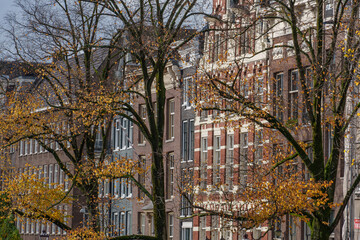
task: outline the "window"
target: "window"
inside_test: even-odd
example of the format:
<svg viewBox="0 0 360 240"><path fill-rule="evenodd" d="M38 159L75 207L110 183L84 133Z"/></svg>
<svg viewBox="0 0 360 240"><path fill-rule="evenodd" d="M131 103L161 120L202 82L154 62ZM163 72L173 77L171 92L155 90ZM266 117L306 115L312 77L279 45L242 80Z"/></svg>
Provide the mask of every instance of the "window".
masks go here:
<svg viewBox="0 0 360 240"><path fill-rule="evenodd" d="M304 234L303 232L304 240L311 240L311 230L310 228L306 222L303 222L303 228Z"/></svg>
<svg viewBox="0 0 360 240"><path fill-rule="evenodd" d="M24 142L22 139L19 143L19 155L22 156L23 155L24 147Z"/></svg>
<svg viewBox="0 0 360 240"><path fill-rule="evenodd" d="M215 136L214 141L214 149L213 168L213 178L214 184L215 186L219 184L220 182L220 174L221 156L221 140L220 136Z"/></svg>
<svg viewBox="0 0 360 240"><path fill-rule="evenodd" d="M282 107L283 99L283 73L278 73L276 74L275 75L274 90L275 94L274 101L274 110L276 118L281 121L283 120L283 111Z"/></svg>
<svg viewBox="0 0 360 240"><path fill-rule="evenodd" d="M188 159L188 123L187 121L183 121L182 128L182 159L183 161L187 161Z"/></svg>
<svg viewBox="0 0 360 240"><path fill-rule="evenodd" d="M49 179L48 180L49 188L52 188L53 178L53 166L51 163L49 166Z"/></svg>
<svg viewBox="0 0 360 240"><path fill-rule="evenodd" d="M44 180L45 182L49 180L47 179L48 177L48 165L44 165Z"/></svg>
<svg viewBox="0 0 360 240"><path fill-rule="evenodd" d="M108 190L110 190L109 181L107 178L104 182L104 194L106 198L108 196L110 191Z"/></svg>
<svg viewBox="0 0 360 240"><path fill-rule="evenodd" d="M145 233L146 217L145 213L139 213L139 218L138 216L139 224L139 230L140 234L144 235Z"/></svg>
<svg viewBox="0 0 360 240"><path fill-rule="evenodd" d="M113 191L115 199L116 198L118 198L120 194L120 179L116 179L113 184L114 188Z"/></svg>
<svg viewBox="0 0 360 240"><path fill-rule="evenodd" d="M126 179L126 196L128 197L132 197L132 184L130 180Z"/></svg>
<svg viewBox="0 0 360 240"><path fill-rule="evenodd" d="M255 138L255 154L254 163L261 164L262 164L263 158L263 131L261 130L257 130L255 133L254 140Z"/></svg>
<svg viewBox="0 0 360 240"><path fill-rule="evenodd" d="M125 218L125 213L123 212L121 212L120 217L120 236L122 236L126 234L125 231L126 228L125 223L126 225Z"/></svg>
<svg viewBox="0 0 360 240"><path fill-rule="evenodd" d="M234 136L233 134L229 134L227 137L227 144L226 169L226 184L231 188L232 188L233 180L233 174L234 156Z"/></svg>
<svg viewBox="0 0 360 240"><path fill-rule="evenodd" d="M208 150L207 137L203 137L201 140L201 155L200 170L201 188L205 189L207 184L207 166L208 154Z"/></svg>
<svg viewBox="0 0 360 240"><path fill-rule="evenodd" d="M126 188L127 188L125 179L121 179L121 198L125 198L126 196Z"/></svg>
<svg viewBox="0 0 360 240"><path fill-rule="evenodd" d="M31 138L29 141L29 154L33 154L33 141Z"/></svg>
<svg viewBox="0 0 360 240"><path fill-rule="evenodd" d="M306 81L307 93L308 93L310 98L311 98L313 86L312 71L310 67L308 67L307 69L306 67L306 72L305 77L306 75ZM302 113L302 123L306 125L310 123L310 118L307 110L305 101L304 101Z"/></svg>
<svg viewBox="0 0 360 240"><path fill-rule="evenodd" d="M52 232L51 230L52 235L55 235L56 231L56 226L53 222L51 225Z"/></svg>
<svg viewBox="0 0 360 240"><path fill-rule="evenodd" d="M210 111L206 110L201 110L200 113L200 121L206 121L208 117L208 112Z"/></svg>
<svg viewBox="0 0 360 240"><path fill-rule="evenodd" d="M36 232L34 233L39 234L40 232L40 227L41 223L40 225L40 220L36 220L36 225L35 229L36 227Z"/></svg>
<svg viewBox="0 0 360 240"><path fill-rule="evenodd" d="M96 132L95 141L95 147L94 145L95 151L101 151L103 147L103 140L102 127L100 123L99 125Z"/></svg>
<svg viewBox="0 0 360 240"><path fill-rule="evenodd" d="M289 216L290 220L289 218L289 240L296 240L296 220L293 216Z"/></svg>
<svg viewBox="0 0 360 240"><path fill-rule="evenodd" d="M240 166L239 179L240 187L244 187L246 186L247 178L247 173L248 155L248 133L241 133L240 136Z"/></svg>
<svg viewBox="0 0 360 240"><path fill-rule="evenodd" d="M120 119L116 119L115 122L114 134L115 136L114 135L115 140L114 144L115 150L118 150L120 148L121 136L121 121Z"/></svg>
<svg viewBox="0 0 360 240"><path fill-rule="evenodd" d="M128 136L127 147L130 148L131 148L133 143L133 122L129 121L128 134L127 138Z"/></svg>
<svg viewBox="0 0 360 240"><path fill-rule="evenodd" d="M241 55L249 53L250 49L250 41L251 37L250 32L249 30L242 29L243 34L240 34L240 55Z"/></svg>
<svg viewBox="0 0 360 240"><path fill-rule="evenodd" d="M36 140L34 140L34 152L35 154L38 153L38 141Z"/></svg>
<svg viewBox="0 0 360 240"><path fill-rule="evenodd" d="M192 222L184 222L182 223L181 236L181 240L192 240Z"/></svg>
<svg viewBox="0 0 360 240"><path fill-rule="evenodd" d="M257 105L257 106L261 107L262 103L264 103L264 80L261 76L261 78L257 78L255 81L255 102Z"/></svg>
<svg viewBox="0 0 360 240"><path fill-rule="evenodd" d="M124 149L127 147L127 137L128 139L127 133L128 123L128 119L123 118L122 121L122 139L121 148Z"/></svg>
<svg viewBox="0 0 360 240"><path fill-rule="evenodd" d="M299 79L298 70L292 70L290 73L290 77L289 88L290 86L289 93L289 119L293 120L296 124L298 117L298 85Z"/></svg>
<svg viewBox="0 0 360 240"><path fill-rule="evenodd" d="M149 235L154 236L155 235L154 228L154 216L155 215L151 214L150 221L150 230Z"/></svg>
<svg viewBox="0 0 360 240"><path fill-rule="evenodd" d="M39 151L41 154L44 150L43 146L39 143L40 147L39 146Z"/></svg>
<svg viewBox="0 0 360 240"><path fill-rule="evenodd" d="M32 220L31 218L30 222L31 220L31 233L34 234L35 232L35 221L37 220Z"/></svg>
<svg viewBox="0 0 360 240"><path fill-rule="evenodd" d="M201 239L206 239L206 216L202 216L201 218L200 216L200 222L199 226L200 225L199 229L200 233L199 232L200 238Z"/></svg>
<svg viewBox="0 0 360 240"><path fill-rule="evenodd" d="M28 147L29 145L27 140L24 141L25 146L25 150L24 155L27 155L28 153Z"/></svg>
<svg viewBox="0 0 360 240"><path fill-rule="evenodd" d="M63 184L64 182L64 172L61 168L60 170L59 179L59 184Z"/></svg>
<svg viewBox="0 0 360 240"><path fill-rule="evenodd" d="M325 11L324 16L325 18L332 17L333 17L333 0L326 0L325 3Z"/></svg>
<svg viewBox="0 0 360 240"><path fill-rule="evenodd" d="M168 230L169 238L167 239L171 240L173 239L174 231L174 217L173 213L169 213L168 216L168 224L169 228Z"/></svg>
<svg viewBox="0 0 360 240"><path fill-rule="evenodd" d="M221 35L217 34L214 36L213 49L213 54L212 61L214 62L219 60L219 56L220 40L220 36Z"/></svg>
<svg viewBox="0 0 360 240"><path fill-rule="evenodd" d="M65 182L64 187L67 192L68 191L69 183L69 177L66 173L65 175L65 177L64 184ZM66 163L66 168L69 169L69 165L70 164Z"/></svg>
<svg viewBox="0 0 360 240"><path fill-rule="evenodd" d="M146 157L144 156L139 156L139 168L144 170L145 171L146 165L145 166L146 162ZM139 173L138 176L139 179L138 180L140 184L144 185L145 183L145 172L143 172L141 173ZM138 196L140 199L144 198L145 195L143 191L142 191L138 188L139 189L138 192Z"/></svg>
<svg viewBox="0 0 360 240"><path fill-rule="evenodd" d="M168 108L168 123L167 121L168 127L167 126L168 131L168 135L167 133L168 139L174 139L174 127L175 121L174 123L175 117L175 100L173 99L169 99L168 102L167 106Z"/></svg>
<svg viewBox="0 0 360 240"><path fill-rule="evenodd" d="M188 77L183 79L183 89L182 87L183 95L183 106L187 107L186 108L190 107L190 100L192 100L193 92L192 81L192 77Z"/></svg>
<svg viewBox="0 0 360 240"><path fill-rule="evenodd" d="M170 153L168 153L167 160L167 194L167 198L169 199L174 196L174 153L172 152Z"/></svg>
<svg viewBox="0 0 360 240"><path fill-rule="evenodd" d="M131 235L132 221L132 213L131 211L127 211L126 214L126 233L124 234L128 235Z"/></svg>
<svg viewBox="0 0 360 240"><path fill-rule="evenodd" d="M146 120L146 108L145 104L141 104L140 106L139 104L139 114L142 119L144 122L145 124ZM145 144L145 137L141 131L139 128L139 130L138 143L141 144Z"/></svg>
<svg viewBox="0 0 360 240"><path fill-rule="evenodd" d="M26 233L29 233L30 231L30 219L28 218L26 218Z"/></svg>
<svg viewBox="0 0 360 240"><path fill-rule="evenodd" d="M215 216L211 216L211 239L219 239L219 230L220 230L219 226L220 220L219 216L213 215Z"/></svg>
<svg viewBox="0 0 360 240"><path fill-rule="evenodd" d="M54 166L54 183L57 184L58 182L58 176L59 170L59 166L60 165L56 164Z"/></svg>
<svg viewBox="0 0 360 240"><path fill-rule="evenodd" d="M190 120L189 129L190 127L189 131L190 133L189 140L189 161L190 161L194 160L194 120L192 120L194 119Z"/></svg>
<svg viewBox="0 0 360 240"><path fill-rule="evenodd" d="M117 212L113 212L112 215L112 221L113 229L113 233L116 237L119 233L119 219L118 214Z"/></svg>
<svg viewBox="0 0 360 240"><path fill-rule="evenodd" d="M283 45L283 43L278 43L277 45L276 43L272 51L272 57L274 60L283 58L283 47L280 45Z"/></svg>
<svg viewBox="0 0 360 240"><path fill-rule="evenodd" d="M245 98L248 98L249 96L249 88L248 79L245 78L246 77L246 73L245 72L244 77L241 82L241 87L240 85L241 91L241 92Z"/></svg>

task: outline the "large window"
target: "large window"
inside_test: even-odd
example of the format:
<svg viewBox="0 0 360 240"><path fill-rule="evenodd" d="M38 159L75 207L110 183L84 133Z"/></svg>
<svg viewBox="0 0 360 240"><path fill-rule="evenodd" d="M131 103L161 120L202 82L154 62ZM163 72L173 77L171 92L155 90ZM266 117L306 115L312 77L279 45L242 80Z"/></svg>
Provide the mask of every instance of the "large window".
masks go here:
<svg viewBox="0 0 360 240"><path fill-rule="evenodd" d="M121 212L120 217L120 236L126 235L126 231L125 233L126 227L125 216L125 212Z"/></svg>
<svg viewBox="0 0 360 240"><path fill-rule="evenodd" d="M309 99L311 99L313 86L312 70L309 66L307 69L306 67L306 82L307 92L309 95ZM306 125L310 123L310 119L306 106L306 102L304 101L302 108L302 123Z"/></svg>
<svg viewBox="0 0 360 240"><path fill-rule="evenodd" d="M213 170L213 178L214 184L215 186L219 184L220 182L220 173L221 155L221 140L220 136L215 136L214 141L214 147Z"/></svg>
<svg viewBox="0 0 360 240"><path fill-rule="evenodd" d="M299 77L298 70L294 70L290 71L289 91L289 118L297 123L298 115L298 96L299 98L298 91L298 87Z"/></svg>
<svg viewBox="0 0 360 240"><path fill-rule="evenodd" d="M188 159L188 138L189 140L188 131L188 121L183 121L182 128L182 159L183 161L187 161Z"/></svg>
<svg viewBox="0 0 360 240"><path fill-rule="evenodd" d="M193 94L193 89L194 91L192 84L193 84L193 80L192 77L188 77L183 79L183 90L182 88L183 94L183 106L187 108L190 107L190 101L192 100Z"/></svg>
<svg viewBox="0 0 360 240"><path fill-rule="evenodd" d="M207 171L208 153L208 146L207 137L203 137L201 140L201 153L200 172L201 183L200 187L204 189L205 189L207 184Z"/></svg>
<svg viewBox="0 0 360 240"><path fill-rule="evenodd" d="M290 220L289 218L289 240L296 240L296 229L297 227L296 220L293 216L289 216Z"/></svg>
<svg viewBox="0 0 360 240"><path fill-rule="evenodd" d="M132 233L131 228L132 230L132 213L131 211L127 211L126 214L126 233L124 234L129 235L133 234Z"/></svg>
<svg viewBox="0 0 360 240"><path fill-rule="evenodd" d="M219 239L220 221L220 217L216 215L212 216L211 217L211 239Z"/></svg>
<svg viewBox="0 0 360 240"><path fill-rule="evenodd" d="M99 125L96 132L95 147L95 151L101 151L103 146L103 137L101 124L99 124Z"/></svg>
<svg viewBox="0 0 360 240"><path fill-rule="evenodd" d="M219 56L220 44L220 36L221 35L217 34L214 36L213 49L213 56L212 61L214 62L219 60Z"/></svg>
<svg viewBox="0 0 360 240"><path fill-rule="evenodd" d="M146 221L146 217L145 213L138 213L138 229L139 227L138 232L143 235L147 234L145 232Z"/></svg>
<svg viewBox="0 0 360 240"><path fill-rule="evenodd" d="M168 216L168 227L169 227L168 232L169 238L167 239L171 240L175 238L173 238L174 236L174 217L173 213L169 213Z"/></svg>
<svg viewBox="0 0 360 240"><path fill-rule="evenodd" d="M139 114L142 119L143 119L144 123L146 122L146 108L145 104L141 104L140 106L139 104ZM144 144L145 142L145 138L143 134L139 128L139 130L138 143L140 144Z"/></svg>
<svg viewBox="0 0 360 240"><path fill-rule="evenodd" d="M182 223L181 236L181 240L192 240L192 222L184 222Z"/></svg>
<svg viewBox="0 0 360 240"><path fill-rule="evenodd" d="M261 130L257 130L255 133L254 140L255 138L255 156L254 163L261 164L262 164L263 158L263 131Z"/></svg>
<svg viewBox="0 0 360 240"><path fill-rule="evenodd" d="M174 138L175 118L175 100L173 99L169 99L168 102L168 123L167 121L168 126L167 128L168 130L167 135L169 140Z"/></svg>
<svg viewBox="0 0 360 240"><path fill-rule="evenodd" d="M167 192L167 198L170 199L174 194L174 154L173 152L169 152L167 156Z"/></svg>
<svg viewBox="0 0 360 240"><path fill-rule="evenodd" d="M201 216L203 217L200 217L199 232L200 230L199 236L200 234L200 239L206 239L206 216Z"/></svg>
<svg viewBox="0 0 360 240"><path fill-rule="evenodd" d="M49 188L52 188L53 178L53 166L51 163L49 166L49 176L48 180Z"/></svg>
<svg viewBox="0 0 360 240"><path fill-rule="evenodd" d="M146 164L146 157L144 156L139 156L139 168L143 170L144 171L145 171L146 167L145 162ZM138 180L140 184L144 186L145 184L145 173L146 172L142 172L138 174ZM138 187L138 196L140 199L144 198L145 195L143 191L141 191Z"/></svg>
<svg viewBox="0 0 360 240"><path fill-rule="evenodd" d="M277 119L281 121L283 120L283 111L282 107L283 99L283 74L282 72L280 73L275 74L275 78L274 89L275 94L274 103L274 112Z"/></svg>
<svg viewBox="0 0 360 240"><path fill-rule="evenodd" d="M118 150L120 148L121 136L121 119L116 119L114 125L115 125L114 132L114 140L115 138L114 144L115 150Z"/></svg>
<svg viewBox="0 0 360 240"><path fill-rule="evenodd" d="M240 136L240 162L239 179L240 187L244 187L246 186L247 178L247 173L248 155L248 133L241 133Z"/></svg>
<svg viewBox="0 0 360 240"><path fill-rule="evenodd" d="M234 156L234 136L233 134L229 134L227 137L226 160L226 184L231 188L233 184L233 174Z"/></svg>
<svg viewBox="0 0 360 240"><path fill-rule="evenodd" d="M191 161L194 160L194 139L195 141L194 136L194 120L192 120L194 119L190 120L189 131L190 134L189 139L189 159L187 160Z"/></svg>

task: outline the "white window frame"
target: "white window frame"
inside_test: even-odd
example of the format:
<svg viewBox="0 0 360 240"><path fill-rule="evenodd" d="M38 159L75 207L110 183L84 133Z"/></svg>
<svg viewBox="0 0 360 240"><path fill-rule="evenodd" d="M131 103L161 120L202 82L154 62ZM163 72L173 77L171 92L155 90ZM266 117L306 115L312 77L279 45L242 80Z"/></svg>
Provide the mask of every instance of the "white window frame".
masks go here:
<svg viewBox="0 0 360 240"><path fill-rule="evenodd" d="M188 160L189 152L189 145L188 141L189 135L189 124L187 120L186 120L182 122L182 161L186 161Z"/></svg>
<svg viewBox="0 0 360 240"><path fill-rule="evenodd" d="M52 188L53 178L53 164L50 164L49 167L49 179L48 180L49 188Z"/></svg>
<svg viewBox="0 0 360 240"><path fill-rule="evenodd" d="M188 161L191 162L194 160L194 150L195 144L194 146L195 138L195 123L194 119L191 119L189 122L189 145L188 152L189 154Z"/></svg>
<svg viewBox="0 0 360 240"><path fill-rule="evenodd" d="M174 213L169 213L168 216L168 238L169 240L173 240L174 238Z"/></svg>
<svg viewBox="0 0 360 240"><path fill-rule="evenodd" d="M174 132L175 130L175 99L173 98L169 99L168 100L168 119L167 118L168 124L168 130L167 139L169 140L173 140L175 136Z"/></svg>
<svg viewBox="0 0 360 240"><path fill-rule="evenodd" d="M213 173L214 179L213 177L214 185L215 185L220 183L221 179L220 169L221 163L221 137L222 136L218 135L214 137L214 146L213 150L214 154L213 159Z"/></svg>

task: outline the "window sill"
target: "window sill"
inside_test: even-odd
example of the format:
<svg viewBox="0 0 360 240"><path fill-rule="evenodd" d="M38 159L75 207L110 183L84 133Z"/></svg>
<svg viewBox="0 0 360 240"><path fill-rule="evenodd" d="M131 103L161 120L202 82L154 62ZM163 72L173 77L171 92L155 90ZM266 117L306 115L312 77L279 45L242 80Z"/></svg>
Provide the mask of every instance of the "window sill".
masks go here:
<svg viewBox="0 0 360 240"><path fill-rule="evenodd" d="M173 137L170 139L168 139L164 142L166 143L173 142L175 138Z"/></svg>
<svg viewBox="0 0 360 240"><path fill-rule="evenodd" d="M171 198L165 200L165 202L170 202L174 200L174 196L171 196Z"/></svg>

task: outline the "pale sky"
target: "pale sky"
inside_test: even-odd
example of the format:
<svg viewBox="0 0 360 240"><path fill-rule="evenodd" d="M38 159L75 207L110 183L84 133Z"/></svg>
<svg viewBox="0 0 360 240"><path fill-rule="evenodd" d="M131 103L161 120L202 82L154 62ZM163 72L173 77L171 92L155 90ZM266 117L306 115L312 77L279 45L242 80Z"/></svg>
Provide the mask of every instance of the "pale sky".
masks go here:
<svg viewBox="0 0 360 240"><path fill-rule="evenodd" d="M1 20L0 24L4 22L3 19L7 12L8 13L10 11L14 10L14 0L0 0L0 22Z"/></svg>

